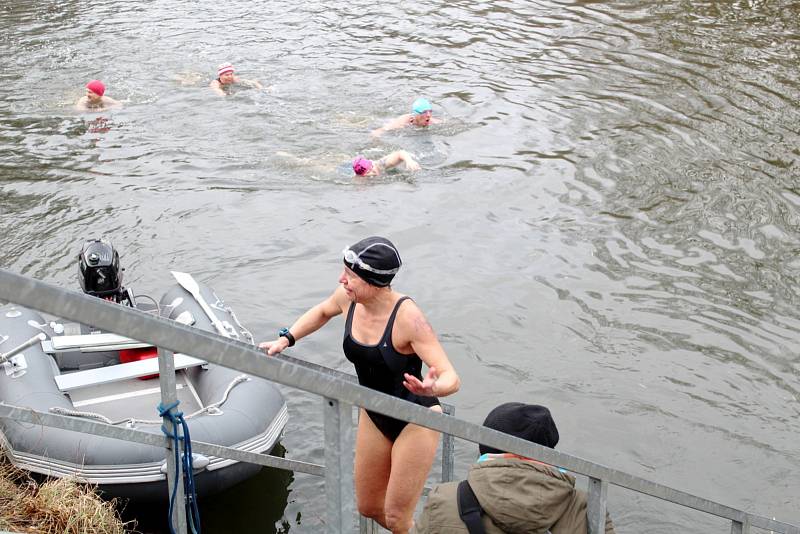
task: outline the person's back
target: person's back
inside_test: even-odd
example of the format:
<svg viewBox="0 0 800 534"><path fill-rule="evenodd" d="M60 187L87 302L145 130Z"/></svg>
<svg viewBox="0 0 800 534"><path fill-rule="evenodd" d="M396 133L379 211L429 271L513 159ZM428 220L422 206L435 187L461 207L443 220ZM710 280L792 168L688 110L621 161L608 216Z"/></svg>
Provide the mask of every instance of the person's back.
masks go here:
<svg viewBox="0 0 800 534"><path fill-rule="evenodd" d="M498 458L477 463L471 467L467 478L484 512L481 518L486 534L513 534L522 533L587 534L586 494L576 489L574 477L549 466L532 461L514 458ZM458 482L437 485L429 495L422 514L414 529L419 533L463 534L469 531L459 515L457 493ZM613 525L607 516L606 534L614 533Z"/></svg>
<svg viewBox="0 0 800 534"><path fill-rule="evenodd" d="M586 493L575 488L575 477L559 469L528 458L495 450L481 445L482 456L469 470L467 480L482 510L481 523L486 534L586 534L588 530ZM546 407L509 403L498 407L488 415L485 426L553 448L558 440L558 433ZM412 532L418 533L459 534L470 532L459 513L458 482L437 485L429 495L423 511ZM607 514L605 533L615 533L613 524Z"/></svg>

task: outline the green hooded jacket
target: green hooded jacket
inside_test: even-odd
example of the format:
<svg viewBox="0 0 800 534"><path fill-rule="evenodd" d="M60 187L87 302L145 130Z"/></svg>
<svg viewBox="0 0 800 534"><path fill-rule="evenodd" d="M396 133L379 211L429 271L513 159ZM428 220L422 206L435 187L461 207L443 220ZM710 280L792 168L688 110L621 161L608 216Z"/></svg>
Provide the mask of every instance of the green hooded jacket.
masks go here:
<svg viewBox="0 0 800 534"><path fill-rule="evenodd" d="M575 489L575 478L552 467L537 462L513 458L494 458L472 465L467 478L484 512L482 519L487 534L587 534L586 493ZM458 513L457 494L458 482L437 485L429 495L419 519L411 533L416 534L466 534L468 530ZM613 524L607 514L605 534L615 534Z"/></svg>

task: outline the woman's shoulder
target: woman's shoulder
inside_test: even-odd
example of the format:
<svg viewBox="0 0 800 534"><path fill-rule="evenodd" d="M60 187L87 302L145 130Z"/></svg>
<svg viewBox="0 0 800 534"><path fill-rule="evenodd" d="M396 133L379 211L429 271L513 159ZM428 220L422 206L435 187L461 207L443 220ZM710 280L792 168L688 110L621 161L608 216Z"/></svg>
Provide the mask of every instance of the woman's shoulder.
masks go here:
<svg viewBox="0 0 800 534"><path fill-rule="evenodd" d="M388 165L387 164L388 156L384 156L379 159L373 161L374 169L375 167L375 172L379 173L387 170Z"/></svg>
<svg viewBox="0 0 800 534"><path fill-rule="evenodd" d="M426 317L416 302L409 297L401 303L395 319L395 323L399 328L395 331L398 335L397 341L401 339L405 339L409 341L418 340L429 337L433 330Z"/></svg>
<svg viewBox="0 0 800 534"><path fill-rule="evenodd" d="M397 306L398 307L397 314L397 318L401 320L406 319L411 319L423 315L419 307L412 297L407 295L398 293Z"/></svg>

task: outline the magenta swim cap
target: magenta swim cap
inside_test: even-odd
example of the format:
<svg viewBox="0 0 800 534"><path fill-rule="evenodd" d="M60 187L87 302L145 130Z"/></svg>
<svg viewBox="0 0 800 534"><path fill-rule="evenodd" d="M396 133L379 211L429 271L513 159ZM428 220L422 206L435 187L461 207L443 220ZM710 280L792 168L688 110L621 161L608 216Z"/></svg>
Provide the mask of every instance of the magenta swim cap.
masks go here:
<svg viewBox="0 0 800 534"><path fill-rule="evenodd" d="M373 162L371 160L367 159L362 156L359 156L354 159L353 164L353 170L356 175L364 175L371 170L373 166Z"/></svg>
<svg viewBox="0 0 800 534"><path fill-rule="evenodd" d="M105 86L101 81L97 80L92 80L86 84L86 88L99 96L103 96L105 90Z"/></svg>

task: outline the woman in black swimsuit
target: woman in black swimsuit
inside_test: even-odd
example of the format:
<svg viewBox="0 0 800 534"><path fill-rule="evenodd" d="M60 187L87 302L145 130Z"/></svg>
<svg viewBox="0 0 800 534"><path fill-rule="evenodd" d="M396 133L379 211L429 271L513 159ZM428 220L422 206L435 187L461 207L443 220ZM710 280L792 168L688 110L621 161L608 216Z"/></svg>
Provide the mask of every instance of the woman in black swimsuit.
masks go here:
<svg viewBox="0 0 800 534"><path fill-rule="evenodd" d="M440 411L438 398L458 391L460 381L435 333L413 300L393 290L389 284L401 266L399 254L391 241L381 237L369 237L344 250L344 269L339 279L340 285L331 296L305 313L288 329L284 329L276 340L259 344L270 356L279 353L303 337L315 331L339 314L346 314L343 348L346 357L354 364L361 385ZM355 452L355 485L359 513L373 519L394 533L406 533L413 525L413 513L434 458L439 436L438 432L362 409L360 413ZM429 367L424 379L421 372L423 362Z"/></svg>

